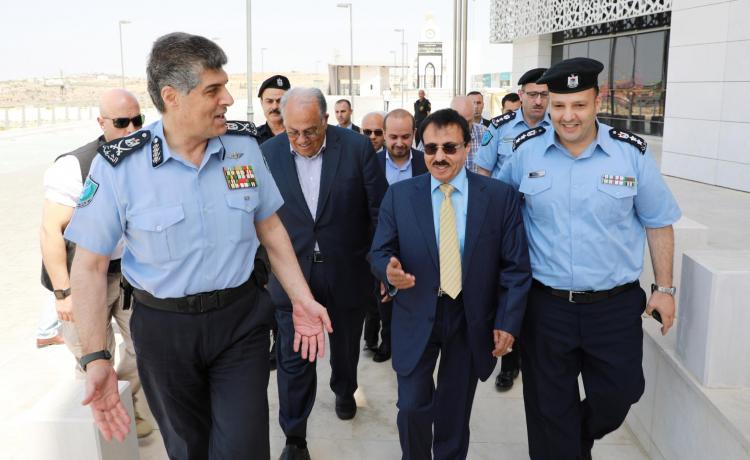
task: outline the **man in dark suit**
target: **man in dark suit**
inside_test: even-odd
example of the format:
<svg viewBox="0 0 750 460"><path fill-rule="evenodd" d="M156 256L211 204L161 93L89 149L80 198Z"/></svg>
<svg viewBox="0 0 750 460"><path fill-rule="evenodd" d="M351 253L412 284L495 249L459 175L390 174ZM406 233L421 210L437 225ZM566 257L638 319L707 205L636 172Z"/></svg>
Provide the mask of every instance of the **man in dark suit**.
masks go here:
<svg viewBox="0 0 750 460"><path fill-rule="evenodd" d="M290 237L304 275L316 299L327 308L334 330L331 336L331 372L330 386L336 396L336 415L343 420L355 417L357 406L353 395L357 387L357 367L359 356L359 345L367 303L373 294L374 282L366 258L376 223L379 206L387 185L371 145L366 137L349 130L327 125L326 101L320 90L313 88L292 88L282 97L281 108L286 131L263 144L262 149L285 203L278 212ZM293 348L294 334L291 304L278 280L272 277L269 283L269 291L277 310L276 315L279 331L277 346L277 376L279 396L279 420L288 440L281 459L307 459L306 426L316 396L316 373L314 364L294 355Z"/></svg>
<svg viewBox="0 0 750 460"><path fill-rule="evenodd" d="M377 153L380 166L384 171L389 185L427 172L423 153L418 150L411 148L415 132L415 121L413 116L407 111L403 109L395 109L387 114L384 120L384 127L385 149ZM384 362L391 358L391 325L392 305L383 286L380 294L385 297L379 297L379 314L382 325L381 335L382 341L372 358L376 362Z"/></svg>
<svg viewBox="0 0 750 460"><path fill-rule="evenodd" d="M406 180L390 186L381 205L378 225L371 251L371 267L378 278L388 284L393 300L392 336L393 364L398 380L398 429L404 459L444 459L462 459L466 457L469 443L469 418L478 379L487 380L496 364L496 358L508 352L519 333L531 280L528 249L520 208L520 195L506 184L485 178L464 169L471 135L466 120L453 110L447 109L430 114L420 128L424 140L426 165L430 174ZM438 355L440 359L437 387L432 379Z"/></svg>
<svg viewBox="0 0 750 460"><path fill-rule="evenodd" d="M358 133L361 133L361 128L352 122L351 117L353 112L350 101L346 99L341 99L336 102L334 106L335 114L339 127L352 130Z"/></svg>

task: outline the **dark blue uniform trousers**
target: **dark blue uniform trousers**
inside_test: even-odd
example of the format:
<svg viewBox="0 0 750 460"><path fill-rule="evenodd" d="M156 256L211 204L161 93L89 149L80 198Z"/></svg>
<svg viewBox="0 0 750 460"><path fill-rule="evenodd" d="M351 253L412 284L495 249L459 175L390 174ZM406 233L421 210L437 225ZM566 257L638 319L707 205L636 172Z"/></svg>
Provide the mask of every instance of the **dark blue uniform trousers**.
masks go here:
<svg viewBox="0 0 750 460"><path fill-rule="evenodd" d="M267 390L270 370L268 361L269 329L272 313L266 302L259 302L258 298L268 293L255 288L233 303L220 309L198 314L182 314L153 309L136 301L131 319L131 331L136 353L139 374L147 400L159 426L169 458L173 460L228 459L266 459L270 457Z"/></svg>
<svg viewBox="0 0 750 460"><path fill-rule="evenodd" d="M279 424L287 437L305 438L308 418L315 402L317 383L316 364L301 358L300 353L293 350L294 329L292 319L291 307L277 306L276 316L279 332L277 339L277 382L279 397ZM318 302L327 308L334 332L328 335L330 342L330 360L331 370L330 387L337 396L352 396L358 387L357 376L357 368L360 352L360 339L362 335L365 312L363 306L353 307L346 305L337 305L335 295L329 288L325 278L323 263L313 263L309 284L314 297Z"/></svg>
<svg viewBox="0 0 750 460"><path fill-rule="evenodd" d="M644 378L642 368L642 314L646 305L646 295L638 285L603 301L586 304L576 304L551 295L535 285L530 292L521 336L523 340L521 365L530 457L534 460L576 460L589 453L595 440L617 429L623 422L631 405L638 401L644 390ZM581 401L577 377L581 374L586 398Z"/></svg>
<svg viewBox="0 0 750 460"><path fill-rule="evenodd" d="M471 353L467 340L467 325L461 295L456 301L444 295L438 301L432 332L426 347L414 370L408 375L397 375L398 387L398 411L397 422L403 459L417 460L431 459L431 450L436 460L457 460L466 458L469 445L469 421L478 378L473 368ZM440 360L436 387L432 377L439 356Z"/></svg>

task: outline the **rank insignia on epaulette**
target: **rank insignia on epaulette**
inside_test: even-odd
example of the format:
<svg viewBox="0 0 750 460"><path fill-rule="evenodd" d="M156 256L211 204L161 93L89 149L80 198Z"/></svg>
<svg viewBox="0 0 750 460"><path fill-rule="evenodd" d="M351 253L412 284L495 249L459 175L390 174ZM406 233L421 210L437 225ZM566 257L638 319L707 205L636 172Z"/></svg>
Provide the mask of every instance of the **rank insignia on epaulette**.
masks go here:
<svg viewBox="0 0 750 460"><path fill-rule="evenodd" d="M223 169L226 182L230 190L253 188L257 187L257 183L252 166L248 165L240 165L232 167L224 167Z"/></svg>
<svg viewBox="0 0 750 460"><path fill-rule="evenodd" d="M163 150L161 140L158 136L154 136L152 140L151 146L152 162L152 167L156 167L163 163Z"/></svg>
<svg viewBox="0 0 750 460"><path fill-rule="evenodd" d="M603 174L601 180L603 184L624 186L629 187L633 187L637 184L637 180L635 177L616 175Z"/></svg>
<svg viewBox="0 0 750 460"><path fill-rule="evenodd" d="M483 135L481 142L481 146L485 146L489 144L493 137L492 133L488 130L486 130Z"/></svg>
<svg viewBox="0 0 750 460"><path fill-rule="evenodd" d="M92 200L100 185L89 175L84 183L82 191L77 204L77 207L81 208L86 206L91 203Z"/></svg>
<svg viewBox="0 0 750 460"><path fill-rule="evenodd" d="M513 142L513 151L517 150L520 145L529 139L536 137L546 132L546 128L540 126L538 127L529 129L523 132L517 136Z"/></svg>
<svg viewBox="0 0 750 460"><path fill-rule="evenodd" d="M242 121L238 121L227 121L226 124L227 130L227 134L244 135L250 135L248 136L258 137L257 127L252 122Z"/></svg>
<svg viewBox="0 0 750 460"><path fill-rule="evenodd" d="M642 138L628 131L612 128L609 132L611 137L618 140L629 143L638 148L641 154L645 154L647 147L647 142Z"/></svg>
<svg viewBox="0 0 750 460"><path fill-rule="evenodd" d="M496 117L490 120L493 127L498 128L504 124L516 118L516 112L512 111Z"/></svg>
<svg viewBox="0 0 750 460"><path fill-rule="evenodd" d="M151 136L150 131L138 131L127 136L104 143L97 149L98 153L104 157L112 166L116 166L122 159L134 151L139 149L150 140Z"/></svg>

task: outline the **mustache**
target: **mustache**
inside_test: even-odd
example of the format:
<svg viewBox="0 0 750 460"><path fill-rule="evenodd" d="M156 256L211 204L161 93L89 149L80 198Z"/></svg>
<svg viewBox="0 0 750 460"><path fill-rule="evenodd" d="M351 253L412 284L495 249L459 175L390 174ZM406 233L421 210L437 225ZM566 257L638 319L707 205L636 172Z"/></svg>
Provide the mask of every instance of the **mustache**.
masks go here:
<svg viewBox="0 0 750 460"><path fill-rule="evenodd" d="M445 161L433 161L432 164L432 166L449 166L449 163Z"/></svg>
<svg viewBox="0 0 750 460"><path fill-rule="evenodd" d="M276 109L274 109L270 111L269 114L275 114L280 115L280 110Z"/></svg>

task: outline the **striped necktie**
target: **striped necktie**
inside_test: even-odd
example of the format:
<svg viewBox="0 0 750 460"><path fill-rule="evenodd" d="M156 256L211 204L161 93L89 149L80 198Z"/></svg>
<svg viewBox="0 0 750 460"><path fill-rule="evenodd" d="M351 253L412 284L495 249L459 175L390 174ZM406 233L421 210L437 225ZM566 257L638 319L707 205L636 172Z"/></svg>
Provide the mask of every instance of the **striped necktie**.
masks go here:
<svg viewBox="0 0 750 460"><path fill-rule="evenodd" d="M442 184L438 187L445 196L440 208L440 229L439 233L440 237L439 247L440 285L441 290L455 300L462 290L461 279L462 272L461 261L454 209L450 198L455 188L450 184Z"/></svg>

